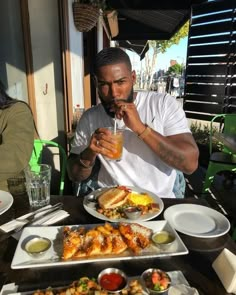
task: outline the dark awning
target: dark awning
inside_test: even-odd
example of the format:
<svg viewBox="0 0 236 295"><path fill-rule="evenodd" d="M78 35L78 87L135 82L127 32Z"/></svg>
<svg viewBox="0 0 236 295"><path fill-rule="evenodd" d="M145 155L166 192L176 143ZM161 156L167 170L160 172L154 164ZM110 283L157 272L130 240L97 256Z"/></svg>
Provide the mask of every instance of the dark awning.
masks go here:
<svg viewBox="0 0 236 295"><path fill-rule="evenodd" d="M136 53L140 56L140 60L142 60L144 58L145 54L149 49L148 41L144 40L119 40L117 42L119 46L130 50Z"/></svg>
<svg viewBox="0 0 236 295"><path fill-rule="evenodd" d="M131 10L120 9L118 12L118 18L119 34L112 40L167 40L171 38L182 26L189 19L190 15L190 10L158 10L154 11L146 10Z"/></svg>
<svg viewBox="0 0 236 295"><path fill-rule="evenodd" d="M139 51L139 55L143 57L145 53L141 53L148 49L145 48L147 40L169 40L185 23L190 17L192 5L207 2L207 0L166 0L162 1L154 0L107 0L107 5L118 12L118 23L119 31L118 35L112 38L112 40L119 41L119 44L123 44L125 48L127 48L136 52ZM143 48L136 46L138 40L143 42Z"/></svg>

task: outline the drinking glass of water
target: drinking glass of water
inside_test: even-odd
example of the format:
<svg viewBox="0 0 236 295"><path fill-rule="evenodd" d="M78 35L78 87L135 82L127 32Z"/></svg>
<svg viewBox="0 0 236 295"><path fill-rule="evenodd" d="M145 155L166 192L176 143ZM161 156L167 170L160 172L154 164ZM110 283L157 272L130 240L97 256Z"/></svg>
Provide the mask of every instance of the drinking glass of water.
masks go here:
<svg viewBox="0 0 236 295"><path fill-rule="evenodd" d="M26 187L29 199L30 206L33 207L42 207L48 205L50 202L50 193L51 171L51 166L49 165L43 164L39 164L37 165L33 165L28 167L24 170L25 174L26 182Z"/></svg>

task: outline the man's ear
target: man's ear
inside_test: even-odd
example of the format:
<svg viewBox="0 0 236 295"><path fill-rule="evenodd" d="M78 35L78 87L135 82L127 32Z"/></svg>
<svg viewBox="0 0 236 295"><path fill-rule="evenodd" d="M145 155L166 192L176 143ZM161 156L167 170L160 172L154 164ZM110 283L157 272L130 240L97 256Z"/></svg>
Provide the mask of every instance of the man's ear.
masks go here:
<svg viewBox="0 0 236 295"><path fill-rule="evenodd" d="M134 85L136 82L136 74L135 70L133 70L131 76L132 74L132 80Z"/></svg>
<svg viewBox="0 0 236 295"><path fill-rule="evenodd" d="M98 86L98 81L96 76L94 75L93 74L92 78L94 85L97 89Z"/></svg>

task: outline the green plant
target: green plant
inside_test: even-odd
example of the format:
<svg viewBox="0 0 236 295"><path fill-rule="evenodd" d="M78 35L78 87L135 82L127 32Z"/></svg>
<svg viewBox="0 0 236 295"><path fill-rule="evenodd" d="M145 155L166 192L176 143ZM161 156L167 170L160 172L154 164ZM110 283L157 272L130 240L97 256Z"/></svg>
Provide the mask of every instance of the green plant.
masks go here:
<svg viewBox="0 0 236 295"><path fill-rule="evenodd" d="M168 68L168 70L166 74L170 75L173 74L181 74L183 71L183 65L181 65L177 63L176 64Z"/></svg>
<svg viewBox="0 0 236 295"><path fill-rule="evenodd" d="M195 121L197 122L191 123L190 129L195 140L197 144L205 145L209 146L210 128L208 125L203 125L202 127L202 124L203 123ZM212 132L213 136L212 143L213 143L213 147L218 150L220 148L217 141L214 138L214 133L219 130L217 128L213 126Z"/></svg>

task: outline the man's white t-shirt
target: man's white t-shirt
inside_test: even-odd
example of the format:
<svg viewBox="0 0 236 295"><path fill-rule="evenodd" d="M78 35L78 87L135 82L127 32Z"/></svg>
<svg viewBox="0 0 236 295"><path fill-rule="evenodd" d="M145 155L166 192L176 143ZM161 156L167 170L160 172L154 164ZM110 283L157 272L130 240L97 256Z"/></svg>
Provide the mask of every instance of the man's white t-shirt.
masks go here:
<svg viewBox="0 0 236 295"><path fill-rule="evenodd" d="M114 185L122 185L138 187L148 191L152 192L162 198L166 197L171 198L175 197L173 190L176 174L176 170L164 163L149 147L145 142L139 139L137 135L124 125L123 120L118 120L118 128L124 128L124 143L122 159L118 162L105 160L102 155L98 155L101 165L98 177L98 184L102 187ZM190 132L185 114L183 110L174 97L167 95L154 92L138 92L134 102L137 108L140 118L143 123L148 125L153 129L164 136L169 136L177 134ZM107 115L102 105L100 104L85 111L78 123L74 139L72 143L71 153L79 154L89 145L91 137L97 128L114 126L114 119Z"/></svg>

